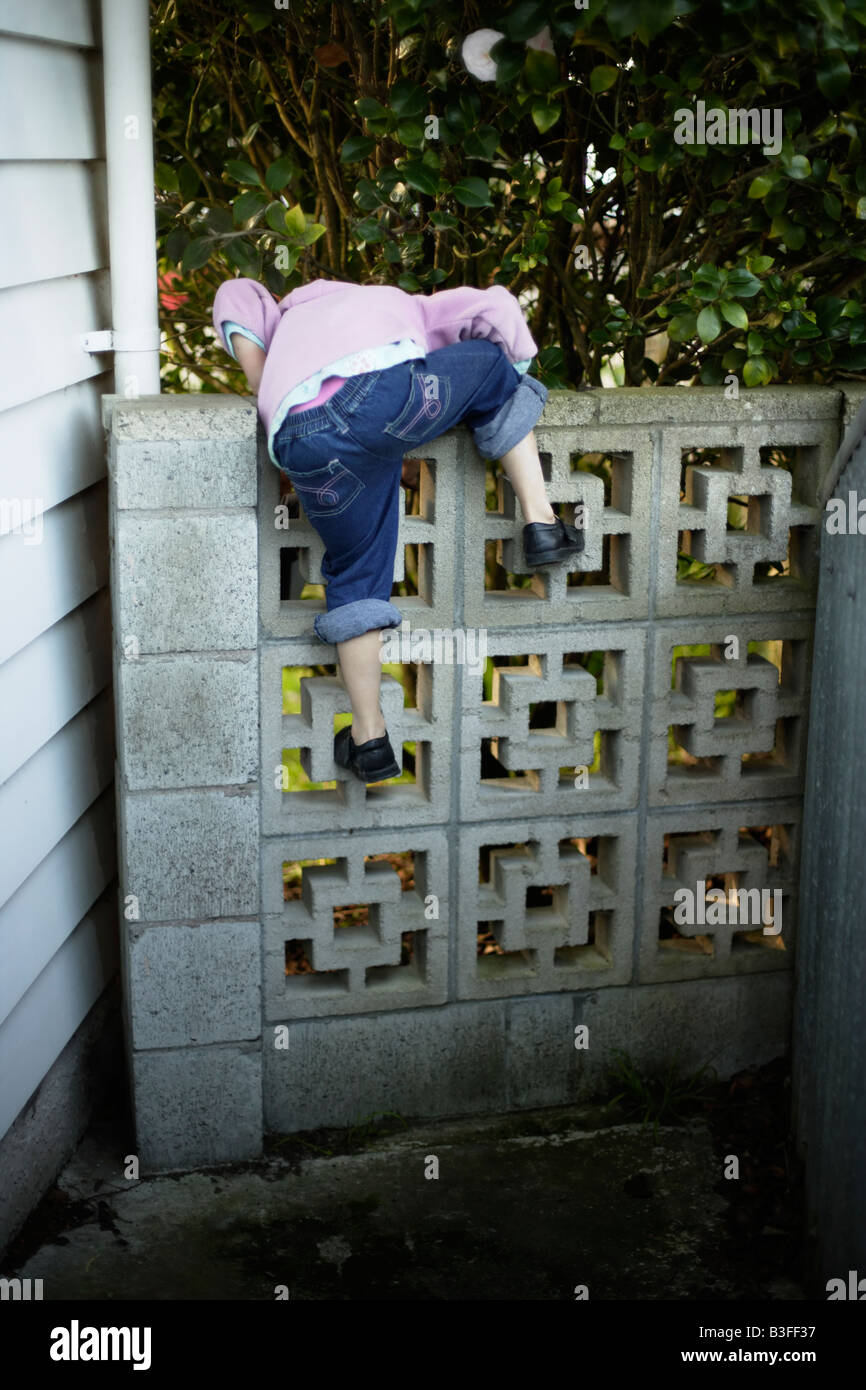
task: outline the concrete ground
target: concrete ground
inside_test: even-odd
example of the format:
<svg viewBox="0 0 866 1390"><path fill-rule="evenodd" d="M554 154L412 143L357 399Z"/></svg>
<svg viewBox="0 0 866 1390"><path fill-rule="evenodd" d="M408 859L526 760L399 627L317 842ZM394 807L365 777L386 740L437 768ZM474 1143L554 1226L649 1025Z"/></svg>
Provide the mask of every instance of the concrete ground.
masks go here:
<svg viewBox="0 0 866 1390"><path fill-rule="evenodd" d="M791 1273L790 1246L772 1225L743 1241L732 1226L722 1154L704 1117L657 1129L619 1122L599 1107L571 1107L502 1116L411 1125L387 1116L359 1131L284 1137L262 1161L210 1171L126 1181L123 1177L124 1134L106 1123L95 1125L2 1262L2 1275L43 1279L45 1300L273 1300L281 1286L292 1300L573 1300L584 1285L591 1300L798 1300L805 1296Z"/></svg>

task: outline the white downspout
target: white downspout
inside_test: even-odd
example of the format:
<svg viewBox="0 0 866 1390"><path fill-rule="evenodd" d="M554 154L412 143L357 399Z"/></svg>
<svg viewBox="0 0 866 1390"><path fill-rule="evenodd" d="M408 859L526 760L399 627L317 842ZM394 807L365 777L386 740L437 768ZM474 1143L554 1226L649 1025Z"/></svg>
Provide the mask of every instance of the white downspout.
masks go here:
<svg viewBox="0 0 866 1390"><path fill-rule="evenodd" d="M151 91L151 65L148 0L101 0L102 49L107 178L107 213L109 241L112 328L109 333L90 334L85 341L89 351L115 351L115 392L122 397L160 394L154 172Z"/></svg>

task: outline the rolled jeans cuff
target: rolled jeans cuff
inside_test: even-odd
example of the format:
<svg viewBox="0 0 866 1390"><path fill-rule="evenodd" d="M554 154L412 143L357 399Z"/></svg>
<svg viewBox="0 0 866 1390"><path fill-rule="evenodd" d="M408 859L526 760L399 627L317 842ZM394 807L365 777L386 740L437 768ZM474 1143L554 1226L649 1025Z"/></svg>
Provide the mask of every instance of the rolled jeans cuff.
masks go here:
<svg viewBox="0 0 866 1390"><path fill-rule="evenodd" d="M526 375L522 379L515 392L490 421L473 429L473 436L477 450L483 458L499 459L524 438L535 426L543 411L548 395L548 389L533 377Z"/></svg>
<svg viewBox="0 0 866 1390"><path fill-rule="evenodd" d="M340 606L324 614L317 615L314 621L315 634L324 642L330 644L346 641L372 630L400 626L403 616L396 607L387 601L372 599L360 599Z"/></svg>

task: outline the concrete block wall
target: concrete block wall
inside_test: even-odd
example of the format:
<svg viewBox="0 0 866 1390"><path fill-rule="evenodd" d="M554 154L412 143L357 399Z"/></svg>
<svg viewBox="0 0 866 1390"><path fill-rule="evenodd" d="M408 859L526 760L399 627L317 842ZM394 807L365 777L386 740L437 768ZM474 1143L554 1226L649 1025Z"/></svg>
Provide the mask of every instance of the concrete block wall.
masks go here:
<svg viewBox="0 0 866 1390"><path fill-rule="evenodd" d="M480 667L411 648L415 701L386 676L382 710L414 776L399 784L365 788L333 763L334 718L349 708L336 674L336 652L311 634L321 600L300 595L320 580L321 544L305 519L278 525L279 475L265 454L251 401L205 397L115 402L110 430L123 895L135 895L141 915L124 926L128 1031L142 1158L151 1169L211 1163L258 1153L262 1133L348 1122L378 1109L425 1117L564 1102L599 1089L618 1045L645 1065L678 1051L682 1065L730 1070L784 1052L788 1036L822 481L836 452L845 403L840 390L774 388L729 399L721 389L552 392L536 433L552 497L567 517L584 505L588 546L576 561L515 585L524 567L521 516L505 479L494 503L469 434L458 428L423 449L419 514L404 516L394 580L404 577L402 545L418 546L418 594L394 600L415 633L482 632L491 666L486 691ZM727 926L666 928L677 887L707 882L782 890L783 931L775 937ZM284 707L283 670L326 668L301 678L298 706ZM296 552L289 598L280 598L280 549ZM305 775L284 789L280 771L288 749ZM677 574L683 554L706 567L697 581ZM719 717L716 697L734 691L735 714ZM485 577L485 549L499 561L492 587ZM588 1047L575 1048L575 1026L589 1026Z"/></svg>
<svg viewBox="0 0 866 1390"><path fill-rule="evenodd" d="M109 469L121 898L125 1024L141 1169L180 1168L245 1158L260 1151L262 1128L261 1039L261 931L259 905L259 745L257 419L254 405L234 398L159 397L110 402Z"/></svg>

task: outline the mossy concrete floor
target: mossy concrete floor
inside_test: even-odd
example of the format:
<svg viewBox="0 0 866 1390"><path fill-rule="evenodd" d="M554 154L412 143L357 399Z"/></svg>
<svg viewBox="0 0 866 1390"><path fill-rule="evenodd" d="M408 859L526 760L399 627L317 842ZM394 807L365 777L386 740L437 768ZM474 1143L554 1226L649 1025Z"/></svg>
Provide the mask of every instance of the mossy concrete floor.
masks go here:
<svg viewBox="0 0 866 1390"><path fill-rule="evenodd" d="M723 1178L724 1157L704 1116L658 1129L614 1122L600 1107L571 1107L505 1116L416 1124L385 1116L359 1131L296 1136L273 1141L264 1160L205 1172L123 1180L124 1136L102 1124L94 1127L2 1262L2 1274L43 1279L44 1299L273 1300L282 1285L292 1300L574 1300L577 1286L586 1286L590 1300L802 1300L789 1234L770 1225L739 1237L728 1193L738 1185Z"/></svg>

